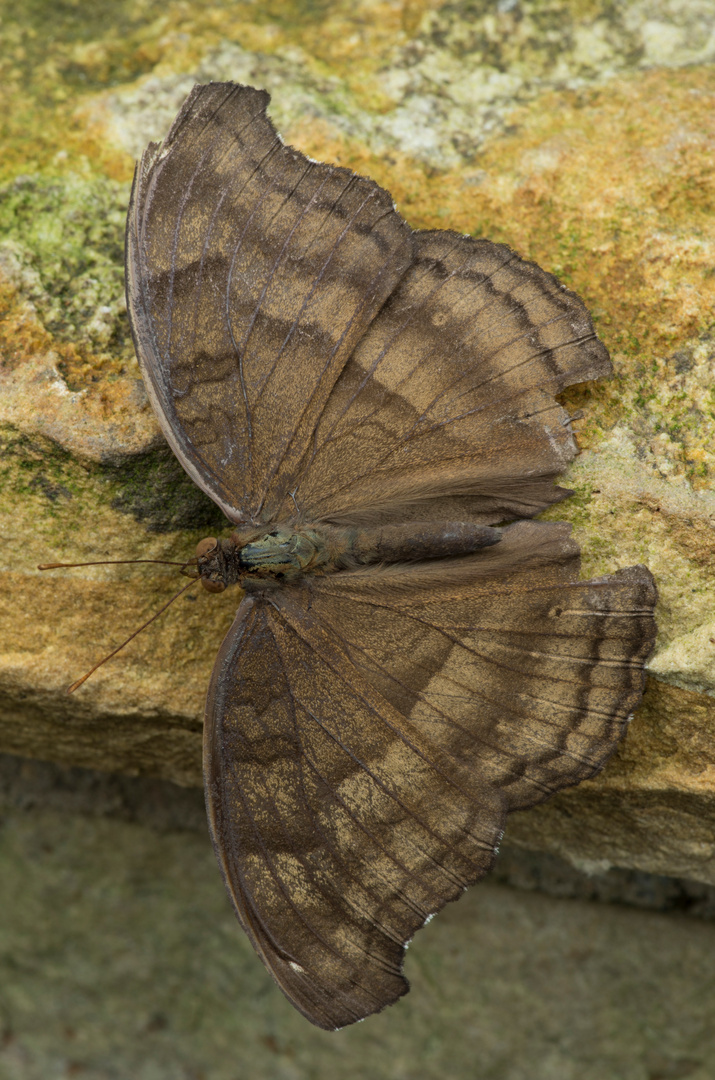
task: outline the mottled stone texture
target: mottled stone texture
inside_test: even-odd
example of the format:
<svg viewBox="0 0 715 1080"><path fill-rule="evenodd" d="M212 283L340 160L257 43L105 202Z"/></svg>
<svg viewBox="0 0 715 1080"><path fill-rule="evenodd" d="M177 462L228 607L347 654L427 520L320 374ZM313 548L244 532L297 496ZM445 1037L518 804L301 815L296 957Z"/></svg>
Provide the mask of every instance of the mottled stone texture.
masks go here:
<svg viewBox="0 0 715 1080"><path fill-rule="evenodd" d="M193 81L232 78L267 86L274 94L273 114L285 136L313 156L337 160L380 180L414 227L451 227L510 243L585 296L618 371L610 384L575 388L565 402L583 411L580 454L567 479L577 494L549 514L573 522L590 575L642 560L658 579L660 636L647 696L624 746L600 777L511 822L511 843L557 854L584 868L618 866L715 882L715 498L713 494L715 413L715 185L712 166L715 132L715 10L709 2L538 0L449 3L167 3L115 0L100 7L36 3L22 8L1 4L6 45L0 61L0 395L2 566L0 601L0 751L199 785L201 708L213 657L237 603L234 595L185 597L71 699L63 689L166 601L180 583L168 567L94 568L39 575L37 562L110 558L186 558L199 538L224 527L220 513L188 482L163 445L132 355L122 295L122 232L134 153L163 133Z"/></svg>

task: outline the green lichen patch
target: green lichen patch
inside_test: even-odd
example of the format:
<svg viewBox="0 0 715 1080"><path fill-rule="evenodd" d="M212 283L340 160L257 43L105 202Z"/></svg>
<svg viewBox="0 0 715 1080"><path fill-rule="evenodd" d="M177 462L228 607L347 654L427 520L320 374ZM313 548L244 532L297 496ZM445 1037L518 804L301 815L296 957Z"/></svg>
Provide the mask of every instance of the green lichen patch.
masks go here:
<svg viewBox="0 0 715 1080"><path fill-rule="evenodd" d="M82 463L52 440L21 434L8 425L1 425L0 433L0 513L9 530L21 535L34 535L33 543L51 544L59 554L76 549L80 534L96 532L105 540L108 535L134 534L133 545L148 534L173 534L183 557L188 557L200 535L226 531L227 521L214 503L192 482L166 447L128 458L119 467L88 462ZM138 531L132 522L142 523Z"/></svg>
<svg viewBox="0 0 715 1080"><path fill-rule="evenodd" d="M94 86L132 79L156 62L156 55L142 56L141 44L133 36L138 29L148 26L162 14L162 5L154 0L111 0L98 6L69 1L30 0L22 5L0 0L0 24L4 46L0 52L0 178L10 178L39 167L61 173L69 157L76 166L88 149L85 133L78 130L71 117L78 97ZM82 64L82 57L104 57L98 68ZM97 154L97 144L90 148Z"/></svg>
<svg viewBox="0 0 715 1080"><path fill-rule="evenodd" d="M73 461L69 454L50 440L33 440L15 431L9 426L3 425L0 429L0 484L7 510L9 502L34 503L33 512L40 518L47 516L54 518L62 506L70 501L78 501L76 513L80 516L87 510L98 493L89 489L87 471ZM13 517L12 511L8 516Z"/></svg>
<svg viewBox="0 0 715 1080"><path fill-rule="evenodd" d="M576 493L541 516L546 520L569 520L582 552L582 576L595 577L615 572L619 567L640 563L648 566L658 582L658 649L650 664L657 664L661 653L684 636L700 635L702 667L711 667L712 646L704 629L712 625L715 608L715 500L710 492L694 493L689 487L660 477L655 469L649 468L644 454L628 428L618 426L596 453L586 452L575 460L563 482ZM711 694L715 688L711 677L701 680Z"/></svg>
<svg viewBox="0 0 715 1080"><path fill-rule="evenodd" d="M128 185L100 176L72 174L51 178L36 174L20 177L0 188L0 272L24 300L30 302L42 325L56 342L70 342L75 348L64 354L59 367L71 389L79 389L102 374L119 373L134 367L134 355L124 301L123 268L124 225L128 198Z"/></svg>
<svg viewBox="0 0 715 1080"><path fill-rule="evenodd" d="M104 475L113 485L112 507L120 512L130 514L150 532L172 532L178 530L213 532L225 532L229 523L214 502L199 489L184 471L167 446L149 453L133 457Z"/></svg>
<svg viewBox="0 0 715 1080"><path fill-rule="evenodd" d="M619 425L627 427L629 440L642 462L655 476L670 480L686 480L694 490L710 490L715 476L715 324L711 323L694 339L683 341L679 348L667 353L655 346L637 353L638 343L636 338L631 355L614 349L615 376L609 383L575 388L561 396L570 409L588 405L588 413L578 438L583 447L598 445L607 433ZM602 331L602 336L609 343L609 334Z"/></svg>
<svg viewBox="0 0 715 1080"><path fill-rule="evenodd" d="M93 83L134 78L151 63L151 57L146 55L143 66L136 54L139 38L147 36L147 31L162 13L163 7L157 0L104 0L100 6L68 0L28 0L19 5L2 0L0 7L4 41L2 74L7 79L21 79L55 92L55 100L63 100L73 82L84 89ZM94 65L80 63L83 56L94 56ZM92 67L96 76L92 80Z"/></svg>
<svg viewBox="0 0 715 1080"><path fill-rule="evenodd" d="M687 343L667 357L652 361L649 371L645 363L635 368L636 375L629 426L637 442L651 458L652 467L666 479L685 476L696 487L712 485L713 449L715 434L715 325L712 331L705 332L695 341Z"/></svg>

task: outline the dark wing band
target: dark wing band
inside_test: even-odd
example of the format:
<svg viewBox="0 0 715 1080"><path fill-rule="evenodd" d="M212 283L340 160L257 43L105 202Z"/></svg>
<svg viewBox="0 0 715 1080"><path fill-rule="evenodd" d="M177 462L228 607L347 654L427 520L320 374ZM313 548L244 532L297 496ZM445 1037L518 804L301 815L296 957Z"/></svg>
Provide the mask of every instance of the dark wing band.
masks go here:
<svg viewBox="0 0 715 1080"><path fill-rule="evenodd" d="M615 748L642 696L645 680L644 664L654 647L656 590L651 573L643 566L630 567L598 580L578 581L578 547L569 537L569 525L521 522L504 529L502 542L473 556L413 566L394 566L326 577L312 589L311 614L338 636L356 667L427 741L476 774L481 784L501 791L509 811L532 806L599 771Z"/></svg>
<svg viewBox="0 0 715 1080"><path fill-rule="evenodd" d="M148 147L137 170L127 225L127 299L134 338L145 381L167 439L188 472L233 521L270 521L302 514L305 519L364 521L374 517L468 518L486 523L533 515L565 494L553 481L577 452L568 418L553 396L568 385L610 373L611 365L582 302L550 276L504 246L443 231L412 234L383 189L345 169L315 162L282 143L266 115L266 93L228 83L195 87L163 144Z"/></svg>

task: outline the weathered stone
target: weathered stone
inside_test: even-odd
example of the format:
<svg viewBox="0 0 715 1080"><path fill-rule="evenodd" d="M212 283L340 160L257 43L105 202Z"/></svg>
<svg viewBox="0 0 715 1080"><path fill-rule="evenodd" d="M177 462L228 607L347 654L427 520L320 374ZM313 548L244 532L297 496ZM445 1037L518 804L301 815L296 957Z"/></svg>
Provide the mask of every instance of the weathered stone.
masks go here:
<svg viewBox="0 0 715 1080"><path fill-rule="evenodd" d="M155 777L131 777L121 772L103 772L0 753L0 822L37 811L40 815L122 820L162 833L185 831L207 838L207 826L203 792L198 787L183 787ZM675 911L710 921L715 921L715 886L682 878L658 875L646 871L599 866L585 862L586 870L581 870L552 853L525 849L508 841L502 844L489 880L529 891L538 891L563 898L587 899L659 911Z"/></svg>
<svg viewBox="0 0 715 1080"><path fill-rule="evenodd" d="M185 597L69 699L62 690L158 609L183 582L158 568L94 567L42 576L31 569L39 562L110 558L187 559L199 538L223 527L221 515L189 482L162 445L130 348L122 296L122 220L134 155L150 138L160 138L194 79L235 78L267 85L276 94L272 110L284 135L314 157L339 160L386 185L414 227L450 227L508 242L583 294L615 359L615 380L569 391L564 403L585 413L579 425L582 450L567 479L576 494L548 515L573 521L589 576L642 560L658 579L660 635L647 697L622 748L599 778L511 822L511 843L554 853L585 867L621 866L715 882L715 576L715 396L714 385L715 206L715 98L713 16L710 4L533 2L521 4L363 5L257 16L254 7L145 6L141 15L117 2L112 33L92 22L81 31L68 15L40 49L38 23L15 23L16 60L6 61L0 104L15 90L18 105L5 111L0 199L2 497L3 586L0 604L0 750L73 764L200 784L201 709L212 661L238 600L235 595Z"/></svg>

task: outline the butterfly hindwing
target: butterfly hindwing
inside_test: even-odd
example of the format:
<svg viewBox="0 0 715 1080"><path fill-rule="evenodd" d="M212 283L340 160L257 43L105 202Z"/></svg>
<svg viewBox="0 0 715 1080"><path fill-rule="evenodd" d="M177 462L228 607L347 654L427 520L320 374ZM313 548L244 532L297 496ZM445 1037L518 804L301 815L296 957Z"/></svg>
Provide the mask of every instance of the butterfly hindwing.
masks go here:
<svg viewBox="0 0 715 1080"><path fill-rule="evenodd" d="M594 775L612 754L642 696L645 681L644 664L654 645L656 591L651 573L643 566L630 567L608 577L578 581L578 550L565 524L521 522L504 529L502 542L468 558L372 569L324 578L312 590L311 612L342 640L355 665L419 732L419 736L474 772L482 786L500 790L510 811L535 805L561 789Z"/></svg>
<svg viewBox="0 0 715 1080"><path fill-rule="evenodd" d="M611 364L582 301L539 267L523 260L505 245L443 231L415 233L415 261L358 344L326 404L296 486L295 500L308 518L353 519L376 513L448 519L455 516L453 497L463 497L459 513L487 523L534 515L566 494L553 483L577 452L568 415L553 397L569 385L611 373Z"/></svg>
<svg viewBox="0 0 715 1080"><path fill-rule="evenodd" d="M339 1027L381 1009L407 990L401 971L404 946L426 919L490 869L507 810L527 806L597 771L615 747L629 713L642 691L642 659L653 643L652 582L644 567L586 584L572 580L578 554L566 527L519 523L498 544L477 557L340 574L246 600L217 658L207 704L205 758L207 800L216 850L238 915L262 958L290 1000L319 1027Z"/></svg>

